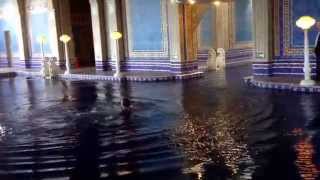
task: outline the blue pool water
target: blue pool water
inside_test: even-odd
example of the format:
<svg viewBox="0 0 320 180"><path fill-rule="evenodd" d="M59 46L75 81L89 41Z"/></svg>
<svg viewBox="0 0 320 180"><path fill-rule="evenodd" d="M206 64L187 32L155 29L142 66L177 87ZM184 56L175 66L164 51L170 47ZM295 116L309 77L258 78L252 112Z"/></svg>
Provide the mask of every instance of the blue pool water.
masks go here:
<svg viewBox="0 0 320 180"><path fill-rule="evenodd" d="M320 95L300 94L251 88L244 85L242 78L250 74L250 67L229 68L226 72L214 72L207 74L204 78L187 81L154 83L138 83L122 82L122 83L50 80L21 77L0 79L0 180L66 180L124 179L145 180L194 180L198 179L211 180L244 180L248 179L259 180L281 180L318 179L320 163L320 118Z"/></svg>

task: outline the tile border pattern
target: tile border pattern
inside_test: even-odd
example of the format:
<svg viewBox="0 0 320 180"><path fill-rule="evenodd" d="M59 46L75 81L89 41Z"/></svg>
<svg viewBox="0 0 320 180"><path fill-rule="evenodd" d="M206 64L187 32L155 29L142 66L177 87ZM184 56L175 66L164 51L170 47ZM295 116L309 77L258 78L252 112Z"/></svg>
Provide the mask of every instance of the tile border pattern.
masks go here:
<svg viewBox="0 0 320 180"><path fill-rule="evenodd" d="M195 73L183 74L171 74L159 76L142 76L134 75L122 77L114 77L111 75L107 75L85 74L72 74L68 75L60 74L57 77L57 79L75 80L86 80L109 81L116 82L123 81L144 82L161 82L168 81L185 80L199 78L203 77L204 72L193 72ZM20 70L16 70L18 71L15 71L0 73L0 78L4 78L20 76L22 76L41 77L40 73L38 72L31 72Z"/></svg>
<svg viewBox="0 0 320 180"><path fill-rule="evenodd" d="M252 76L248 77L245 77L244 80L245 84L246 84L251 87L255 87L265 89L271 89L276 90L293 92L308 93L320 93L320 86L318 85L308 87L302 86L296 83L291 83L275 82L267 81L257 80Z"/></svg>

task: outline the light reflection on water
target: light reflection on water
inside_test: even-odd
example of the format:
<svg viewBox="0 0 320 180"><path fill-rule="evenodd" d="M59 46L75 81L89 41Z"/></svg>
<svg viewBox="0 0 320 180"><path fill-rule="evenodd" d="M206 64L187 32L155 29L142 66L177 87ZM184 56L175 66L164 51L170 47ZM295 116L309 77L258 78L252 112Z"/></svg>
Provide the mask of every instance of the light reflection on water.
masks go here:
<svg viewBox="0 0 320 180"><path fill-rule="evenodd" d="M305 180L316 180L319 176L319 170L314 163L314 156L315 152L314 148L315 148L312 143L312 137L301 137L298 141L296 145L294 146L297 153L297 157L296 164L297 166L302 179Z"/></svg>
<svg viewBox="0 0 320 180"><path fill-rule="evenodd" d="M6 131L5 127L0 125L0 142L1 140L5 135Z"/></svg>
<svg viewBox="0 0 320 180"><path fill-rule="evenodd" d="M190 160L196 163L203 162L212 162L218 164L226 164L230 169L235 174L238 170L237 164L242 157L247 151L246 145L244 139L246 135L241 133L246 132L242 128L239 128L240 124L238 124L238 128L232 127L231 123L227 122L232 119L225 116L220 115L216 115L215 118L205 119L206 120L195 119L188 117L185 118L182 125L176 130L176 135L174 139L177 143L178 147L183 151ZM240 129L244 131L241 132L236 132L240 130Z"/></svg>
<svg viewBox="0 0 320 180"><path fill-rule="evenodd" d="M241 179L251 179L251 176L255 169L254 162L249 153L246 142L247 137L248 123L245 119L233 116L227 112L218 112L207 119L195 118L190 116L186 116L178 127L174 130L173 140L180 151L184 154L188 161L187 167L192 167L184 169L185 173L194 173L198 174L198 178L201 179L205 165L226 166L225 167L231 176L238 174ZM250 167L240 173L240 165L245 163L245 164Z"/></svg>

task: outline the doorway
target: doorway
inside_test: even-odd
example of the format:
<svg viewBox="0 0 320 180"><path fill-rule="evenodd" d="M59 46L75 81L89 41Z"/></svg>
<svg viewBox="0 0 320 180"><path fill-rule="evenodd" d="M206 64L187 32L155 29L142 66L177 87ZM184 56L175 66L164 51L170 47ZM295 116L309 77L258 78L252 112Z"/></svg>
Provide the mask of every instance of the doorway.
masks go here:
<svg viewBox="0 0 320 180"><path fill-rule="evenodd" d="M95 65L94 50L93 40L92 27L91 12L89 0L70 0L70 6L71 22L72 30L74 37L75 50L76 62L76 66L79 68L90 67L94 67Z"/></svg>

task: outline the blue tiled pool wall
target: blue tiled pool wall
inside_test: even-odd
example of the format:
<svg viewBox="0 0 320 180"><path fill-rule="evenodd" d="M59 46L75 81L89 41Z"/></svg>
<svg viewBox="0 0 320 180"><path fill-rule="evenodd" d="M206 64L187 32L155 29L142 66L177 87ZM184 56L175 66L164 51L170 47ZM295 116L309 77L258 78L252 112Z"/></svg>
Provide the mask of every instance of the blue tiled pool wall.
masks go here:
<svg viewBox="0 0 320 180"><path fill-rule="evenodd" d="M130 72L131 71L147 71L164 72L168 72L176 74L192 73L198 71L198 63L197 61L187 62L178 62L170 61L170 59L160 58L156 59L154 58L150 60L151 59L144 59L140 58L142 59L128 59L124 61L121 62L121 70ZM100 63L96 63L96 69L99 70L115 70L115 62L114 62L110 60L105 60L107 61L101 61Z"/></svg>
<svg viewBox="0 0 320 180"><path fill-rule="evenodd" d="M126 0L126 12L128 15L126 18L127 23L126 27L127 31L127 40L128 51L125 58L121 63L121 67L122 71L149 71L168 72L178 74L192 73L198 71L198 67L197 62L192 61L190 62L177 62L170 59L168 30L167 1L161 0ZM115 62L110 59L96 61L96 69L101 70L115 70Z"/></svg>
<svg viewBox="0 0 320 180"><path fill-rule="evenodd" d="M304 74L303 70L304 64L303 59L290 59L286 60L282 59L278 59L278 60L271 62L254 62L253 65L253 74L256 76L303 76ZM310 64L311 64L312 72L312 76L316 76L316 63L315 59L311 59Z"/></svg>
<svg viewBox="0 0 320 180"><path fill-rule="evenodd" d="M128 24L129 37L128 38L131 43L129 49L128 56L122 62L122 70L127 71L156 71L169 72L177 74L191 73L198 71L198 65L207 60L200 57L198 61L182 62L178 62L174 61L169 58L169 41L168 30L164 27L167 27L167 14L165 6L166 1L158 0L148 1L150 0L130 0L128 3L128 9L131 9L130 13L131 15ZM252 55L252 49L232 49L227 52L227 63L251 59ZM13 66L15 67L31 69L39 69L41 66L41 58L32 56L32 58L25 60L15 59ZM95 61L97 70L109 70L114 69L114 63L109 59ZM39 54L39 50L38 46L34 47L32 45L32 54ZM148 31L143 33L143 37L138 29L144 27L148 27ZM7 67L8 65L7 60L1 60L0 67ZM33 17L43 20L48 20L44 14L44 18L38 17ZM64 64L60 62L60 66L64 69ZM43 30L48 32L48 28L44 27ZM42 34L45 32L31 32L34 33ZM160 56L154 56L154 53L158 53ZM43 26L48 26L47 23L43 23ZM143 1L144 6L140 6ZM46 47L49 52L50 47ZM34 25L31 21L31 26L35 26ZM150 11L146 11L146 9L150 9ZM35 43L35 39L31 42ZM63 62L64 60L59 61Z"/></svg>
<svg viewBox="0 0 320 180"><path fill-rule="evenodd" d="M320 86L316 85L312 86L300 86L299 84L289 83L283 83L277 82L265 81L257 80L252 77L248 78L243 79L248 86L251 86L264 89L270 89L284 91L288 91L304 93L320 93Z"/></svg>
<svg viewBox="0 0 320 180"><path fill-rule="evenodd" d="M259 76L303 76L303 60L304 62L303 53L303 46L304 38L302 30L301 30L295 26L295 21L301 16L305 15L309 15L315 17L318 21L320 18L320 1L316 0L309 0L307 4L305 0L281 0L277 1L274 1L274 18L275 16L274 22L275 32L279 32L274 34L274 58L269 62L257 62L253 63L253 71L254 75ZM312 76L316 75L316 65L315 56L313 53L314 44L317 32L314 27L309 31L310 49L310 56L312 68Z"/></svg>
<svg viewBox="0 0 320 180"><path fill-rule="evenodd" d="M249 47L247 48L235 48L227 50L226 55L226 63L227 65L231 64L236 63L246 62L253 59L254 53L254 49ZM207 64L208 56L208 50L199 50L198 53L198 62L200 66L205 66L206 62Z"/></svg>

